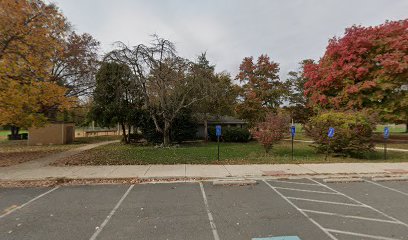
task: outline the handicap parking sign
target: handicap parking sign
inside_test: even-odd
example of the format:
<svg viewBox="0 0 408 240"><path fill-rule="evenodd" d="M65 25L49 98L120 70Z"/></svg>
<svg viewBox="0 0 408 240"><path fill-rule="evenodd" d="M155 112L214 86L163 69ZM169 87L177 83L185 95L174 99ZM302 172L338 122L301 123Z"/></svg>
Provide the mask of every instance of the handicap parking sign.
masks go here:
<svg viewBox="0 0 408 240"><path fill-rule="evenodd" d="M387 139L389 138L389 127L384 127L384 138Z"/></svg>
<svg viewBox="0 0 408 240"><path fill-rule="evenodd" d="M221 125L216 125L216 136L219 137L221 136Z"/></svg>
<svg viewBox="0 0 408 240"><path fill-rule="evenodd" d="M295 126L291 126L291 134L293 138L295 135L296 130Z"/></svg>
<svg viewBox="0 0 408 240"><path fill-rule="evenodd" d="M334 132L335 132L334 128L330 127L328 133L328 137L331 138L334 136Z"/></svg>

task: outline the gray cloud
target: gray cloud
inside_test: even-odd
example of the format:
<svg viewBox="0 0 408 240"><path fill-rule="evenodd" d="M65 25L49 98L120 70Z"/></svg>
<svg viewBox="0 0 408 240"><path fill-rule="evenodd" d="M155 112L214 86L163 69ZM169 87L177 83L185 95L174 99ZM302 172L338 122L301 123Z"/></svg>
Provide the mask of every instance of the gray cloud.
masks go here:
<svg viewBox="0 0 408 240"><path fill-rule="evenodd" d="M155 33L176 43L177 49L182 56L189 58L194 58L203 51L207 51L209 59L216 65L218 71L226 70L234 76L237 72L242 59L247 56L257 56L263 53L267 54L275 61L280 63L282 79L286 76L287 72L298 67L298 62L305 58L319 59L323 54L329 38L343 34L345 28L354 24L359 25L377 25L389 20L397 20L407 18L408 8L408 1L404 0L303 0L209 0L205 1L193 0L117 0L113 1L103 0L56 0L55 2L68 18L78 32L89 32L102 43L102 47L105 52L111 50L113 41L121 41L133 45L150 41L150 35Z"/></svg>

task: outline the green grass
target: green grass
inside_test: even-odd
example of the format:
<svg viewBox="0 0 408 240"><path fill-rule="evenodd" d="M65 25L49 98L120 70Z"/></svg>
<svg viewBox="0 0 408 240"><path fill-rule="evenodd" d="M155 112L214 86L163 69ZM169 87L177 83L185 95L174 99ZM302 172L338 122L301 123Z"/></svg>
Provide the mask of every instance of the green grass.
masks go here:
<svg viewBox="0 0 408 240"><path fill-rule="evenodd" d="M1 130L0 132L0 136L3 137L7 137L7 135L11 134L10 130ZM20 130L19 132L20 134L24 133L28 133L28 130Z"/></svg>
<svg viewBox="0 0 408 240"><path fill-rule="evenodd" d="M384 129L385 126L388 126L390 131L390 133L405 133L406 129L406 126L404 124L396 125L392 124L388 125L383 125L380 124L376 126L376 132L380 132L383 133Z"/></svg>
<svg viewBox="0 0 408 240"><path fill-rule="evenodd" d="M106 141L121 140L122 138L122 136L114 135L110 136L103 136L85 137L81 137L75 138L74 144L88 144L101 142Z"/></svg>
<svg viewBox="0 0 408 240"><path fill-rule="evenodd" d="M269 154L265 154L263 148L256 142L248 143L222 143L220 146L220 161L217 161L217 143L202 143L181 145L180 147L162 148L156 148L152 146L145 146L125 145L118 143L96 148L89 150L84 153L71 158L62 160L57 164L78 165L119 165L123 164L128 165L159 164L272 164L295 163L317 163L340 162L382 162L383 158L382 151L379 151L365 154L362 159L330 156L325 162L325 154L316 154L314 148L305 143L295 143L295 152L293 162L291 159L291 149L290 142L283 142L275 146ZM408 161L408 153L389 152L387 162L393 162Z"/></svg>

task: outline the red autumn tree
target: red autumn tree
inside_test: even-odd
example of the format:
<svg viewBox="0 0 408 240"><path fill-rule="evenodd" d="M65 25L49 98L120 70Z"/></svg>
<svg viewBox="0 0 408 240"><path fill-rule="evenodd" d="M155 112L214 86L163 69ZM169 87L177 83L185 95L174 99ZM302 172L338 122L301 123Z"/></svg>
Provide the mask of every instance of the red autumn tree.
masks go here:
<svg viewBox="0 0 408 240"><path fill-rule="evenodd" d="M268 113L263 121L256 124L255 126L251 131L252 136L264 147L266 154L272 148L274 144L283 139L285 135L289 130L289 118L285 116L281 115L277 115L272 113Z"/></svg>
<svg viewBox="0 0 408 240"><path fill-rule="evenodd" d="M272 61L270 59L267 55L261 55L255 64L252 57L248 57L244 58L240 66L240 71L236 78L238 80L243 83L239 98L240 102L237 106L236 111L241 118L246 119L252 124L262 120L268 111L275 111L283 101L283 97L287 90L285 83L284 83L279 80L279 64Z"/></svg>
<svg viewBox="0 0 408 240"><path fill-rule="evenodd" d="M304 75L308 80L305 84L305 93L313 104L318 107L342 110L354 110L367 109L380 114L384 120L397 122L402 121L408 124L408 19L398 21L390 21L378 26L370 27L355 26L346 29L344 37L330 39L325 53L318 63L309 63L304 66Z"/></svg>

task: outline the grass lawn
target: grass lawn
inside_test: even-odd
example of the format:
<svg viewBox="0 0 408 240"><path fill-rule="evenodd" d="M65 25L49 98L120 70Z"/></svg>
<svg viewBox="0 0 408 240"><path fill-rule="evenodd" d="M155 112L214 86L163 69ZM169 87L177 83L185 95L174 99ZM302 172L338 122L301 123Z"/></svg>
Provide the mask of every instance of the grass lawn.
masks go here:
<svg viewBox="0 0 408 240"><path fill-rule="evenodd" d="M366 154L365 159L348 158L340 157L330 157L325 161L325 154L315 154L314 148L307 143L295 143L295 156L293 162L291 159L291 147L290 142L283 142L275 146L269 154L265 154L263 148L256 142L248 143L222 143L220 146L220 161L217 161L217 143L207 143L184 144L179 147L165 148L156 148L148 146L125 145L118 143L104 146L89 150L76 156L60 160L56 165L118 165L122 164L129 165L156 164L264 164L301 163L352 162L383 162L383 158L382 151L375 152ZM393 162L408 161L408 153L393 152L389 152L387 162Z"/></svg>
<svg viewBox="0 0 408 240"><path fill-rule="evenodd" d="M28 146L26 140L12 141L4 140L0 142L0 167L4 167L13 165L44 157L56 153L66 151L70 149L79 147L87 144L105 141L120 139L120 136L101 136L98 137L77 138L73 144L61 145L52 145L32 146Z"/></svg>

